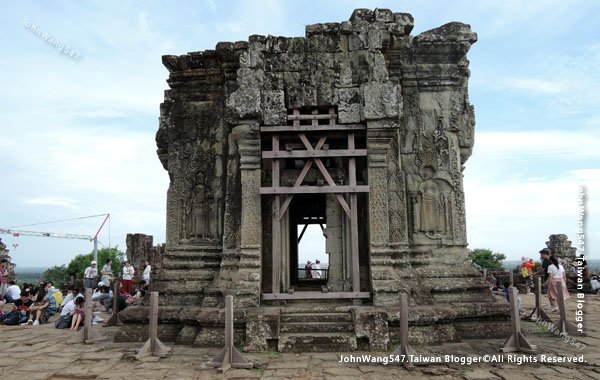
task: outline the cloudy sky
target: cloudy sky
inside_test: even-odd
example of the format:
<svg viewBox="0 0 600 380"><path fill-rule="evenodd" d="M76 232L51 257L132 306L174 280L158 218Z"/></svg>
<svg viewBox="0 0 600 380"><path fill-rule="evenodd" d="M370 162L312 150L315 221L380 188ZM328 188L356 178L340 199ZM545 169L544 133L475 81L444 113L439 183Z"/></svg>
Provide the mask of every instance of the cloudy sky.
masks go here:
<svg viewBox="0 0 600 380"><path fill-rule="evenodd" d="M0 161L3 171L0 227L93 235L103 221L101 217L35 226L29 224L110 213L110 222L99 235L100 244L125 250L125 235L130 231L154 235L156 243L165 241L165 204L168 176L156 158L154 137L168 72L161 64L161 56L213 48L218 41L246 40L250 34L303 36L305 24L347 20L354 8L387 8L415 15L414 35L454 20L469 23L480 38L468 54L471 64L470 99L476 108L476 146L465 170L469 247L489 248L515 259L523 255L535 255L551 233L567 233L573 240L577 229L578 185L587 187L586 251L592 250L600 235L597 213L600 183L600 28L596 17L600 12L600 1L451 1L219 1L173 2L159 1L14 2L4 5L0 17L0 39L3 49L0 72L4 95L0 104ZM92 244L86 241L1 235L18 267L66 265L75 255L91 251ZM34 32L37 28L70 50L61 52Z"/></svg>

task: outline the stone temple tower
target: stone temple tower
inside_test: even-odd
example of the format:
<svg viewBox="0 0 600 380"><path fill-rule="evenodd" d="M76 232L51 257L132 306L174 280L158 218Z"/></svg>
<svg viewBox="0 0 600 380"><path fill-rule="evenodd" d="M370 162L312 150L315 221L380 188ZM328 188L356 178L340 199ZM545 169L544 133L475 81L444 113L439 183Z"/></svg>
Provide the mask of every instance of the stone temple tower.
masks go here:
<svg viewBox="0 0 600 380"><path fill-rule="evenodd" d="M236 306L236 338L244 341L246 350L317 350L387 349L398 333L399 292L410 295L411 339L424 344L503 334L497 319L506 319L507 307L497 304L468 261L462 169L473 148L474 110L468 99L469 62L465 56L477 38L468 25L455 21L412 37L413 16L384 9L356 9L348 22L307 25L305 37L250 36L248 41L218 43L215 49L162 58L170 74L157 136L158 155L171 180L167 196L167 239L163 267L152 287L161 293L160 339L186 344L215 345L222 343L223 296L233 294ZM308 279L299 255L299 231L311 223L322 226L329 266L318 276ZM127 324L117 339L142 339L147 309L141 306L128 308L120 314Z"/></svg>

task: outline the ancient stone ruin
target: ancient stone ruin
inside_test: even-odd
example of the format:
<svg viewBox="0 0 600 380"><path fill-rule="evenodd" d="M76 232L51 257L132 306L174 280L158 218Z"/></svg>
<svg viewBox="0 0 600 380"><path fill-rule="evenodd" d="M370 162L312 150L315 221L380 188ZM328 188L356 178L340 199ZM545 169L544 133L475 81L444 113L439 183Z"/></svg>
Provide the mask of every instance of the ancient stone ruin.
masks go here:
<svg viewBox="0 0 600 380"><path fill-rule="evenodd" d="M468 51L477 38L468 25L456 21L412 37L413 16L384 9L356 9L348 22L307 25L305 37L250 36L249 41L219 42L215 49L162 58L170 73L157 134L158 155L171 180L167 198L167 239L162 270L152 287L161 293L160 340L188 344L223 346L223 296L234 295L236 336L246 350L387 350L398 335L399 292L409 293L412 342L437 343L473 337L505 336L506 306L497 304L468 260L462 171L473 147L474 111L468 99ZM303 278L299 270L298 227L311 224L321 225L326 238L325 249L329 259L327 276L319 279ZM145 339L147 307L126 308L118 340Z"/></svg>
<svg viewBox="0 0 600 380"><path fill-rule="evenodd" d="M570 263L574 261L577 251L577 247L572 247L572 243L565 234L551 234L548 239L550 240L545 243L551 254L566 260Z"/></svg>

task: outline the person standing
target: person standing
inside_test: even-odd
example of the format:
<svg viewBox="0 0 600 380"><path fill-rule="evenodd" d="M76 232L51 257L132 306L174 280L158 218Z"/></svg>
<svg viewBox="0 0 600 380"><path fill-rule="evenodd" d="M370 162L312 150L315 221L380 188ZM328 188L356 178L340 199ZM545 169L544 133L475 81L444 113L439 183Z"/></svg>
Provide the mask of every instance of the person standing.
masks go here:
<svg viewBox="0 0 600 380"><path fill-rule="evenodd" d="M21 290L14 280L10 280L9 283L5 297L5 299L7 303L11 303L19 299L21 294Z"/></svg>
<svg viewBox="0 0 600 380"><path fill-rule="evenodd" d="M570 296L567 289L566 280L566 272L563 266L556 257L552 256L550 259L551 264L548 268L549 276L548 292L547 292L550 303L552 307L550 311L554 312L558 311L558 284L561 284L563 296L563 299L566 301Z"/></svg>
<svg viewBox="0 0 600 380"><path fill-rule="evenodd" d="M7 290L7 286L8 268L7 269L8 261L5 259L1 259L0 262L0 295L4 295L5 294Z"/></svg>
<svg viewBox="0 0 600 380"><path fill-rule="evenodd" d="M110 287L111 284L113 280L114 279L111 264L112 266L112 259L108 258L105 263L101 271L102 276L101 278L101 282L105 285Z"/></svg>
<svg viewBox="0 0 600 380"><path fill-rule="evenodd" d="M310 279L308 278L313 278L312 273L312 264L309 259L306 264L304 270L305 268L305 278Z"/></svg>
<svg viewBox="0 0 600 380"><path fill-rule="evenodd" d="M315 263L312 264L312 268L313 278L318 279L322 278L320 264L320 260L318 259L316 259Z"/></svg>
<svg viewBox="0 0 600 380"><path fill-rule="evenodd" d="M549 274L548 273L548 267L552 264L549 260L549 256L550 252L549 249L545 248L539 251L541 260L542 260L542 266L540 270L536 271L533 275L543 275L543 279L545 283L548 279Z"/></svg>
<svg viewBox="0 0 600 380"><path fill-rule="evenodd" d="M90 266L85 269L84 274L84 278L85 288L93 288L95 283L95 279L98 273L97 268L97 263L96 261L92 261Z"/></svg>
<svg viewBox="0 0 600 380"><path fill-rule="evenodd" d="M122 277L123 281L123 287L127 293L131 292L133 288L132 284L133 278L135 271L133 267L130 262L131 261L126 261L124 266L123 269L123 273Z"/></svg>
<svg viewBox="0 0 600 380"><path fill-rule="evenodd" d="M148 260L145 260L144 263L144 267L142 276L142 280L145 281L146 285L148 285L150 284L150 280L151 266Z"/></svg>

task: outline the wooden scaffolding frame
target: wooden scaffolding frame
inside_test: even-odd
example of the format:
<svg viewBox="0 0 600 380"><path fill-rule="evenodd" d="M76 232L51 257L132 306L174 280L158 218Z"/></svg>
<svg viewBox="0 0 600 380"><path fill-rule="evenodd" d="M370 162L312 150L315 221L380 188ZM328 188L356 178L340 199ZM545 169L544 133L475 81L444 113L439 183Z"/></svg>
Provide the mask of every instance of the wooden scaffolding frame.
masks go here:
<svg viewBox="0 0 600 380"><path fill-rule="evenodd" d="M367 130L363 124L338 124L335 108L330 106L328 114L319 114L317 108L309 114L301 114L300 109L293 109L292 114L287 116L287 120L292 122L292 126L261 126L260 132L271 134L272 151L262 151L262 158L271 161L272 187L261 187L260 194L272 195L273 206L272 211L272 294L262 294L265 300L285 299L292 296L281 292L281 221L288 209L295 194L334 194L350 222L352 277L352 292L334 293L323 293L322 298L370 298L369 292L360 292L358 221L358 193L369 193L369 185L357 185L356 164L357 157L367 157L367 149L357 149L355 145L355 133ZM306 159L305 165L292 186L282 186L280 180L281 160L291 158ZM348 159L348 185L337 185L323 162L322 158L341 158ZM325 143L330 134L347 133L347 149L327 149ZM327 183L323 186L307 186L302 184L314 163ZM292 138L295 134L304 149L289 149L281 150L280 143L281 137ZM325 133L313 147L306 135L314 132ZM303 120L310 120L310 125L300 125ZM344 198L343 194L349 194L350 204ZM319 124L319 120L328 120L328 124ZM292 298L298 298L302 296L297 294Z"/></svg>

